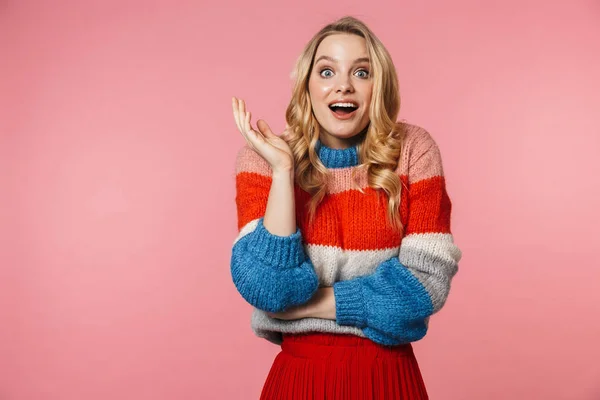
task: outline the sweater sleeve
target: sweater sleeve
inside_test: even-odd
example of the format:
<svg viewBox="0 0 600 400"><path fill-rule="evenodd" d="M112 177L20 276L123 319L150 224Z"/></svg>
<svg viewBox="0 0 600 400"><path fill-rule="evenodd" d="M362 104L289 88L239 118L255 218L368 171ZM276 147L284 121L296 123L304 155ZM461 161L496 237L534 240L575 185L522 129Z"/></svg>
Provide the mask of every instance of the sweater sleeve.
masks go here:
<svg viewBox="0 0 600 400"><path fill-rule="evenodd" d="M372 274L334 283L334 292L336 304L336 322L341 325L351 325L361 328L367 337L380 344L393 345L416 341L425 336L428 328L429 317L442 308L449 293L451 280L456 273L462 253L454 243L450 228L451 202L447 193L439 148L429 134L425 130L409 152L408 176L400 178L408 181L408 216L398 257L394 257L379 264Z"/></svg>
<svg viewBox="0 0 600 400"><path fill-rule="evenodd" d="M279 236L271 233L262 225L272 181L272 172L268 163L246 144L238 154L236 162L236 201L238 220L238 234L233 245L230 266L233 281L238 291L247 302L259 309L270 312L280 312L291 306L306 303L314 294L318 287L318 278L311 262L304 251L300 229L288 236Z"/></svg>

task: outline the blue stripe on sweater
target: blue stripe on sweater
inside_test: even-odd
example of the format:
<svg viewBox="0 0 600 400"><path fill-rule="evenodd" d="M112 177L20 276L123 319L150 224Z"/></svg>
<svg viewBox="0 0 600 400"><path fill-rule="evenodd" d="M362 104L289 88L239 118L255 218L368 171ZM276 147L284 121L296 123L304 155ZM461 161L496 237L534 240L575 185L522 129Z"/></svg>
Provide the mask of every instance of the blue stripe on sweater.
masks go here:
<svg viewBox="0 0 600 400"><path fill-rule="evenodd" d="M269 312L277 312L284 311L287 307L306 303L314 294L318 288L318 278L311 262L304 252L300 230L289 236L279 236L271 234L264 226L261 217L255 230L239 239L233 246L230 267L233 281L239 292L245 300L256 308Z"/></svg>
<svg viewBox="0 0 600 400"><path fill-rule="evenodd" d="M431 299L426 289L414 275L403 265L396 256L380 264L372 274L334 283L334 292L336 304L336 322L341 325L351 325L363 329L363 333L369 338L375 342L387 345L394 345L416 341L424 337L427 331L426 318L433 314L433 307Z"/></svg>

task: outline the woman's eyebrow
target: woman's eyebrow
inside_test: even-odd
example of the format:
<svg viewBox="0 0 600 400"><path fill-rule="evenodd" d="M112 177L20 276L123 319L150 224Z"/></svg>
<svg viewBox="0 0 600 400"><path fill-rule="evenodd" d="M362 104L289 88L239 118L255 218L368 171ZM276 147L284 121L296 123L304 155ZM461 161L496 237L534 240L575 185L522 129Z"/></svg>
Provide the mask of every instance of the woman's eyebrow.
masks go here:
<svg viewBox="0 0 600 400"><path fill-rule="evenodd" d="M338 60L328 56L324 55L320 57L315 61L315 64L321 60L323 59L327 60L331 62L337 63L339 61ZM356 64L362 62L368 62L371 60L367 57L363 57L356 59L353 64Z"/></svg>

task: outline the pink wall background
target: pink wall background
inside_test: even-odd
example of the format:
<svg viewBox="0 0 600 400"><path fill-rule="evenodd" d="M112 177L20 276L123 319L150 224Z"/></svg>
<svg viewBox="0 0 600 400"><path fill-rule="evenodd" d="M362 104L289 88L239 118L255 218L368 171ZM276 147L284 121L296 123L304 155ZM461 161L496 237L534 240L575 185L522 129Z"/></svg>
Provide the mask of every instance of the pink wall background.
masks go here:
<svg viewBox="0 0 600 400"><path fill-rule="evenodd" d="M440 146L454 209L453 232L465 254L446 308L432 319L429 335L414 346L432 399L579 399L600 399L600 274L598 228L600 224L600 127L600 4L596 1L472 1L276 2L149 2L131 1L3 1L0 10L0 400L191 399L257 399L278 347L254 337L249 327L250 308L235 291L229 272L230 249L235 235L234 162L237 149L245 143L233 124L229 99L234 95L245 98L254 114L281 131L290 88L289 72L304 43L324 24L347 13L365 20L391 51L401 80L402 117L431 131Z"/></svg>

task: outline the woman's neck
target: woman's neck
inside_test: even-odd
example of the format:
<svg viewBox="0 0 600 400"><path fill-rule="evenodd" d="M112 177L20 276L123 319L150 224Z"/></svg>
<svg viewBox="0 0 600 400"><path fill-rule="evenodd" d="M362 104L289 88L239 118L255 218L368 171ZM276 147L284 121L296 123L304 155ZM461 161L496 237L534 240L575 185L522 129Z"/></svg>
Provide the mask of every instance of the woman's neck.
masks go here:
<svg viewBox="0 0 600 400"><path fill-rule="evenodd" d="M357 134L351 137L347 138L339 138L326 132L322 128L319 139L323 145L331 149L347 149L351 147L355 147L363 141L368 128L368 125L365 129Z"/></svg>
<svg viewBox="0 0 600 400"><path fill-rule="evenodd" d="M336 148L332 148L326 145L319 140L317 143L316 150L319 157L324 166L328 168L343 168L355 166L359 164L357 144L350 147L338 149Z"/></svg>

